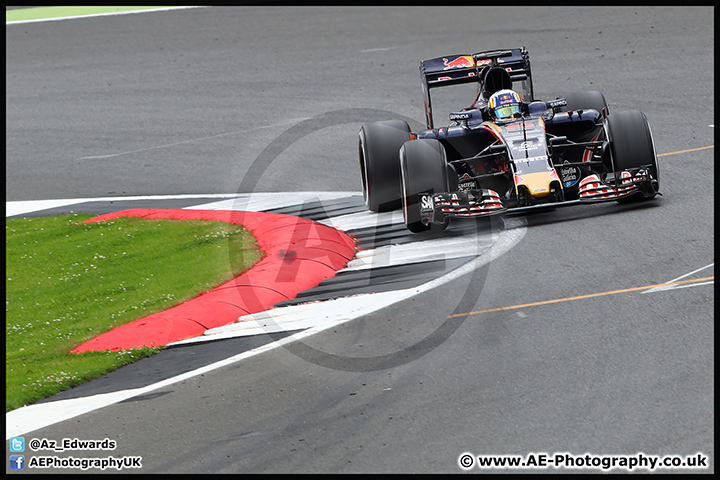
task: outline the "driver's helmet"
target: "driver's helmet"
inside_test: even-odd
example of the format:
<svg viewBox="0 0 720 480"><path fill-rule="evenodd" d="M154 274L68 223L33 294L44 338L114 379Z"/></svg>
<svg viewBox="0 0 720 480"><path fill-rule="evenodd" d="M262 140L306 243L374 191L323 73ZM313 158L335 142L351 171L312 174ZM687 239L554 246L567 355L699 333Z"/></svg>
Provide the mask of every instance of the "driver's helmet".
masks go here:
<svg viewBox="0 0 720 480"><path fill-rule="evenodd" d="M520 113L522 100L518 94L512 90L506 89L495 92L490 98L488 104L488 111L491 117L497 120L506 121L512 119L516 113Z"/></svg>

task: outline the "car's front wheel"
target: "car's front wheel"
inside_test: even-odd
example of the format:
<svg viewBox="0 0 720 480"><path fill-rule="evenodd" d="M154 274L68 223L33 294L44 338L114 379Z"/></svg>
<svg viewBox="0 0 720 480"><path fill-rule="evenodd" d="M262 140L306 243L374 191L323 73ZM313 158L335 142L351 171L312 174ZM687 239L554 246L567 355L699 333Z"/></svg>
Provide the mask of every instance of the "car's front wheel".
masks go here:
<svg viewBox="0 0 720 480"><path fill-rule="evenodd" d="M448 170L445 149L438 140L430 139L419 139L406 142L400 149L401 197L404 221L408 229L414 233L432 230L443 231L447 226L447 222L440 224L424 224L421 220L421 195L428 197L433 194L449 192ZM429 197L424 199L429 202Z"/></svg>
<svg viewBox="0 0 720 480"><path fill-rule="evenodd" d="M655 148L651 131L646 116L638 110L631 110L614 113L608 117L606 126L610 144L610 156L612 171L616 174L624 170L636 169L642 167L647 167L653 180L651 191L619 199L617 203L629 203L654 198L659 190L659 173Z"/></svg>

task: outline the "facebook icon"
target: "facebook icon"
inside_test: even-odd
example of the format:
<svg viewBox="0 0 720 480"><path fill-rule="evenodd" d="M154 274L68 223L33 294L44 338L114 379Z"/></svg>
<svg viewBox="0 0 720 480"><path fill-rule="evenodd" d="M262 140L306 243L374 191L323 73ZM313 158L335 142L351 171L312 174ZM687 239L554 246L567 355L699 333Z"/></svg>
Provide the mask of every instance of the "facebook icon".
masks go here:
<svg viewBox="0 0 720 480"><path fill-rule="evenodd" d="M24 455L10 455L10 469L13 470L24 470Z"/></svg>

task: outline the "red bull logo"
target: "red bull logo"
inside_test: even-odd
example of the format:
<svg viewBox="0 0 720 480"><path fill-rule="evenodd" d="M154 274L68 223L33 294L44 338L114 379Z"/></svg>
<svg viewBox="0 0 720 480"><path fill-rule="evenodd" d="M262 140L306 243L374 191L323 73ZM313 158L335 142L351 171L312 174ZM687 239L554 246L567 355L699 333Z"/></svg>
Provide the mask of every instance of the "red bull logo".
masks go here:
<svg viewBox="0 0 720 480"><path fill-rule="evenodd" d="M508 94L504 94L504 95L499 96L497 100L497 105L499 106L514 102L513 96Z"/></svg>
<svg viewBox="0 0 720 480"><path fill-rule="evenodd" d="M447 70L455 68L471 68L475 66L474 62L473 57L469 56L461 56L451 61L450 62L447 58L443 58L443 62L446 67L442 70Z"/></svg>
<svg viewBox="0 0 720 480"><path fill-rule="evenodd" d="M496 109L505 105L520 104L521 100L519 96L515 92L508 90L502 90L497 92L490 98L489 105L490 109Z"/></svg>

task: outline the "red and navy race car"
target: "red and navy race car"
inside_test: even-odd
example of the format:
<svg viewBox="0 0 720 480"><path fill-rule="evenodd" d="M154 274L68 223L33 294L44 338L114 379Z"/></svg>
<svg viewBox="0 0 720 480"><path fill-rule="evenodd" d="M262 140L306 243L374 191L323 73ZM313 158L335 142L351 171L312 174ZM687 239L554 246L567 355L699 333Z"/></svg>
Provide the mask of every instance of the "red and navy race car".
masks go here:
<svg viewBox="0 0 720 480"><path fill-rule="evenodd" d="M412 132L407 122L399 120L382 121L363 125L359 134L359 157L365 203L369 210L377 212L402 208L406 226L413 232L423 232L435 226L444 229L452 217L478 217L560 206L611 201L626 203L650 199L659 194L659 177L654 142L646 116L638 110L609 113L604 96L598 91L577 92L549 101L535 100L529 56L526 48L488 51L467 55L453 55L422 61L420 67L425 104L427 130ZM478 96L469 107L449 114L450 125L435 128L430 91L434 88L476 82Z"/></svg>

